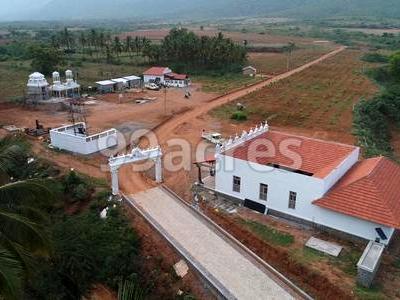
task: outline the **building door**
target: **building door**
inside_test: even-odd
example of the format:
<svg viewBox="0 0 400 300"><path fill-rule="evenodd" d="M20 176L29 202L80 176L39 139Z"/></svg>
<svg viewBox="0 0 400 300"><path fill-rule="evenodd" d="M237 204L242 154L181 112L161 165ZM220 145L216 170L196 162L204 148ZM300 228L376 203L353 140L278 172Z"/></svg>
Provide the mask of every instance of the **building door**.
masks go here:
<svg viewBox="0 0 400 300"><path fill-rule="evenodd" d="M266 206L257 202L253 201L249 199L245 199L244 203L244 207L246 207L252 210L259 212L263 214L265 214L266 208Z"/></svg>

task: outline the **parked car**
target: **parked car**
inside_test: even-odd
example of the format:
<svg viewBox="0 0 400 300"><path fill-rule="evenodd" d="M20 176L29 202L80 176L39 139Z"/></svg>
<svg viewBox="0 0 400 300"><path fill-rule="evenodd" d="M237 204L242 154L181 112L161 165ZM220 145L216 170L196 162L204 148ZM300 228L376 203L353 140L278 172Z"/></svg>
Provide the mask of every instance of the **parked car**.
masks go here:
<svg viewBox="0 0 400 300"><path fill-rule="evenodd" d="M149 90L153 90L157 91L161 89L160 88L157 84L153 83L149 83L145 85L145 88Z"/></svg>
<svg viewBox="0 0 400 300"><path fill-rule="evenodd" d="M214 132L207 132L203 131L202 134L202 138L214 144L222 144L224 141L225 140L220 133Z"/></svg>

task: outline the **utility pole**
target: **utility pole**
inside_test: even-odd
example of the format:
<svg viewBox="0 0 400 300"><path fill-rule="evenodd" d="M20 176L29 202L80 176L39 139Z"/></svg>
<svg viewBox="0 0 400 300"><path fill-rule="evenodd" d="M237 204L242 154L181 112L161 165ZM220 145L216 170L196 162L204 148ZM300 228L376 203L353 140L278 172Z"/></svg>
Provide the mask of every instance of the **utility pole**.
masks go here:
<svg viewBox="0 0 400 300"><path fill-rule="evenodd" d="M166 117L167 113L167 86L164 85L164 114Z"/></svg>

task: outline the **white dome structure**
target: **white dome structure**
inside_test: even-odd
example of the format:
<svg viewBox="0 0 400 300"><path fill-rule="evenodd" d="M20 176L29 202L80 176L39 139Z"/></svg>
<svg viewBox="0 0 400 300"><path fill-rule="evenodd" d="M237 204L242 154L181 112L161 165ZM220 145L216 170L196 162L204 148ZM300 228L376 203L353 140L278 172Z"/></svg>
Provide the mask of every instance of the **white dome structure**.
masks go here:
<svg viewBox="0 0 400 300"><path fill-rule="evenodd" d="M28 98L34 101L47 100L49 97L49 84L46 79L44 75L38 72L33 72L29 77L27 85L27 94Z"/></svg>
<svg viewBox="0 0 400 300"><path fill-rule="evenodd" d="M30 75L29 74L29 79L27 85L29 87L48 87L49 85L44 75L38 72L35 72Z"/></svg>
<svg viewBox="0 0 400 300"><path fill-rule="evenodd" d="M74 82L73 73L70 69L65 71L66 80L65 82L61 82L60 75L58 72L53 72L53 84L50 88L51 93L52 97L59 98L79 98L80 96L80 86L75 80Z"/></svg>
<svg viewBox="0 0 400 300"><path fill-rule="evenodd" d="M53 83L55 85L60 85L61 83L60 75L59 72L56 71L52 73Z"/></svg>
<svg viewBox="0 0 400 300"><path fill-rule="evenodd" d="M66 70L65 74L66 76L66 80L67 84L69 84L73 82L73 72L70 70Z"/></svg>

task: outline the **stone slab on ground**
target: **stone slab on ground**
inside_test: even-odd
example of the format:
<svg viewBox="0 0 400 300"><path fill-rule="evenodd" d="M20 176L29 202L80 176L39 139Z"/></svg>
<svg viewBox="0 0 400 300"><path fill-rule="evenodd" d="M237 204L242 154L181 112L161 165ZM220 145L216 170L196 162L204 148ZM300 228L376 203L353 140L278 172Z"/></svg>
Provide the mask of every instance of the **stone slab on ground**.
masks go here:
<svg viewBox="0 0 400 300"><path fill-rule="evenodd" d="M307 241L306 246L308 247L330 255L335 257L339 256L340 252L344 248L336 244L329 242L313 237L312 237Z"/></svg>
<svg viewBox="0 0 400 300"><path fill-rule="evenodd" d="M183 260L181 260L174 265L174 269L178 277L183 278L188 272L189 268L185 261Z"/></svg>
<svg viewBox="0 0 400 300"><path fill-rule="evenodd" d="M155 188L133 195L130 197L142 209L170 236L195 260L233 296L233 299L247 299L251 300L258 299L294 299L288 288L281 283L276 281L276 278L258 265L254 263L251 259L218 234L206 221L198 216L178 200L160 188Z"/></svg>

